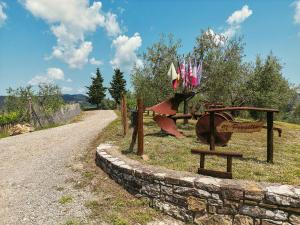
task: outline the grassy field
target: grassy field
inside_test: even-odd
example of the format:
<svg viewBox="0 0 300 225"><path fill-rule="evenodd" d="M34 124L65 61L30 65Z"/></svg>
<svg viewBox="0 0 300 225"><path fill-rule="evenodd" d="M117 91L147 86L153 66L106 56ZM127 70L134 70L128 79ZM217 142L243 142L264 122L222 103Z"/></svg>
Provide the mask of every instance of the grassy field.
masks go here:
<svg viewBox="0 0 300 225"><path fill-rule="evenodd" d="M243 153L243 159L233 159L233 175L235 179L243 179L259 181L276 182L300 185L300 125L274 121L274 125L283 129L282 137L278 137L277 131L274 131L274 164L270 164L266 162L266 129L256 133L234 133L227 147L217 147L217 150L238 152ZM127 137L123 138L120 120L117 120L108 127L104 135L106 140L110 141L119 146L121 151L127 154L127 156L148 164L163 166L170 169L189 171L195 173L199 166L199 157L190 153L191 148L209 149L209 146L203 144L198 141L195 132L195 125L196 121L190 121L189 126L184 126L181 121L178 121L179 130L183 132L186 137L182 139L177 139L172 136L167 136L160 133L160 129L152 119L152 117L145 115L144 120L145 148L145 152L149 157L150 161L143 161L132 152L128 152L128 148L131 140L131 132ZM226 160L222 158L214 156L206 156L206 167L211 169L226 170Z"/></svg>

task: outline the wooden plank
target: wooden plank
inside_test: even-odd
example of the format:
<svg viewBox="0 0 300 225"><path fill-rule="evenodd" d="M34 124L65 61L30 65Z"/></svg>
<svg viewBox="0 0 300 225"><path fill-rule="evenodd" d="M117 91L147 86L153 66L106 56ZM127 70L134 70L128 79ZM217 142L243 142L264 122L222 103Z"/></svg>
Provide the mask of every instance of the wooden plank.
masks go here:
<svg viewBox="0 0 300 225"><path fill-rule="evenodd" d="M244 156L241 153L233 152L216 151L203 150L199 149L192 149L191 152L193 154L201 154L214 155L227 157L228 156L236 157L240 158Z"/></svg>
<svg viewBox="0 0 300 225"><path fill-rule="evenodd" d="M273 112L268 112L267 115L267 162L272 163L273 163Z"/></svg>
<svg viewBox="0 0 300 225"><path fill-rule="evenodd" d="M199 168L198 171L199 174L215 177L221 178L232 179L232 174L231 172L227 172L219 171L211 170Z"/></svg>
<svg viewBox="0 0 300 225"><path fill-rule="evenodd" d="M240 122L228 121L224 121L218 125L216 129L218 133L219 132L226 132L243 133L247 133L260 132L263 127L264 122L258 121L260 122Z"/></svg>
<svg viewBox="0 0 300 225"><path fill-rule="evenodd" d="M213 112L210 112L210 141L209 139L210 146L210 150L213 151L215 150L215 112L211 111Z"/></svg>
<svg viewBox="0 0 300 225"><path fill-rule="evenodd" d="M143 113L144 109L143 102L141 98L138 98L137 102L138 108L138 148L137 155L139 155L140 156L144 154L144 138L143 121Z"/></svg>
<svg viewBox="0 0 300 225"><path fill-rule="evenodd" d="M229 111L246 110L260 111L267 112L279 112L279 110L277 109L264 108L250 107L226 107L222 108L213 108L205 110L205 112L212 112Z"/></svg>

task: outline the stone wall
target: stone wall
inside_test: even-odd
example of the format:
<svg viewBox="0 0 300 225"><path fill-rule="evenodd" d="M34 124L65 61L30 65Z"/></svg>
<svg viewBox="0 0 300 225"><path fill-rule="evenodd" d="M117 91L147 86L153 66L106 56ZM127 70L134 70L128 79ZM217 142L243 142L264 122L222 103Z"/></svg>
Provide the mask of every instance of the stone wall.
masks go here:
<svg viewBox="0 0 300 225"><path fill-rule="evenodd" d="M39 118L43 126L45 126L55 124L62 124L71 121L73 118L81 113L81 109L79 103L74 103L76 104L67 104L62 107L51 115L52 116L47 116L39 115Z"/></svg>
<svg viewBox="0 0 300 225"><path fill-rule="evenodd" d="M96 157L96 163L118 183L131 193L139 197L145 197L149 198L152 206L178 219L205 225L277 225L300 225L300 186L295 186L236 180L220 179L191 173L169 170L164 168L145 165L126 157L119 152L116 147L109 144L102 144L97 148Z"/></svg>

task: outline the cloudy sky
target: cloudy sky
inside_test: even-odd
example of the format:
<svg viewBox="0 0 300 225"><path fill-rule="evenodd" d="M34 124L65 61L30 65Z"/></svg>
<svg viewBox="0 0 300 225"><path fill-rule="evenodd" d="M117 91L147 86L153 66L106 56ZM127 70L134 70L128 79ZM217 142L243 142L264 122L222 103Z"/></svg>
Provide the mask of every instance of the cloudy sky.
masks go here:
<svg viewBox="0 0 300 225"><path fill-rule="evenodd" d="M300 1L276 0L245 1L197 0L176 0L108 0L104 1L80 0L0 0L0 95L5 94L7 88L29 85L36 85L41 82L52 82L58 84L62 89L64 93L86 93L85 86L89 84L90 78L99 66L104 77L106 86L110 82L114 68L118 67L125 72L126 80L130 81L130 70L134 64L142 65L139 55L150 45L158 39L160 33L172 33L182 41L181 53L186 53L191 50L200 31L209 27L215 32L231 38L237 35L243 36L246 44L245 51L245 60L254 60L256 55L266 56L271 50L280 59L284 66L283 71L285 77L292 83L300 84Z"/></svg>

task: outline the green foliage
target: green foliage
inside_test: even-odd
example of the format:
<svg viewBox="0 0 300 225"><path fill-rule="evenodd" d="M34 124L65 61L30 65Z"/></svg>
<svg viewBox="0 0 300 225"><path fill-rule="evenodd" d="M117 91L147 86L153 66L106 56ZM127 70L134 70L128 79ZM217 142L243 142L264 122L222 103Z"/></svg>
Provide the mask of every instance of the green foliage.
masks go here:
<svg viewBox="0 0 300 225"><path fill-rule="evenodd" d="M116 106L115 101L114 101L110 99L107 98L103 99L103 100L101 104L101 108L105 110L112 110L116 108Z"/></svg>
<svg viewBox="0 0 300 225"><path fill-rule="evenodd" d="M132 110L136 108L137 101L136 97L134 93L130 91L127 91L126 96L127 107Z"/></svg>
<svg viewBox="0 0 300 225"><path fill-rule="evenodd" d="M60 89L57 85L51 84L39 84L37 93L34 92L32 86L20 87L15 89L9 88L7 90L7 95L5 99L5 111L9 112L14 112L18 114L25 121L29 121L28 108L29 110L29 98L31 98L32 103L35 110L39 113L47 115L50 115L59 109L64 103L61 93Z"/></svg>
<svg viewBox="0 0 300 225"><path fill-rule="evenodd" d="M10 86L7 90L7 96L5 99L5 110L8 112L16 112L23 116L27 116L25 115L28 109L28 100L29 96L31 98L33 102L36 102L36 97L32 88L32 86L27 86L25 87L20 87L16 89L12 89ZM23 119L27 119L29 118L25 118Z"/></svg>
<svg viewBox="0 0 300 225"><path fill-rule="evenodd" d="M264 107L277 108L283 112L288 110L289 106L294 104L296 98L296 94L295 90L291 88L287 80L283 76L281 71L282 67L278 59L270 53L265 60L258 56L256 60L254 71L251 75L247 85L247 89L251 91L249 103L257 107ZM257 117L257 113L253 112L251 116Z"/></svg>
<svg viewBox="0 0 300 225"><path fill-rule="evenodd" d="M220 42L218 41L220 36L209 31L202 31L201 35L196 38L196 44L193 51L193 55L195 55L198 61L203 58L203 77L202 77L200 89L203 94L204 99L210 102L221 102L226 105L239 106L245 103L249 94L245 86L250 72L250 66L242 61L244 53L244 44L241 39L228 40L224 39Z"/></svg>
<svg viewBox="0 0 300 225"><path fill-rule="evenodd" d="M62 97L62 94L60 89L57 85L51 84L39 84L38 98L39 104L47 115L51 114L61 108L62 105L64 105L64 101Z"/></svg>
<svg viewBox="0 0 300 225"><path fill-rule="evenodd" d="M144 65L142 68L134 67L132 74L132 81L135 93L144 99L144 103L146 106L150 106L159 102L172 95L173 91L170 79L167 75L168 70L171 62L176 62L178 54L176 53L181 45L179 40L174 40L173 35L169 35L167 39L164 35L161 35L160 40L148 48L147 47L147 52L143 54L143 59Z"/></svg>
<svg viewBox="0 0 300 225"><path fill-rule="evenodd" d="M0 126L4 126L3 125L16 123L18 122L20 118L20 114L16 112L10 112L12 113L8 113L1 115L0 116Z"/></svg>
<svg viewBox="0 0 300 225"><path fill-rule="evenodd" d="M88 101L89 103L97 105L97 107L98 109L100 105L105 97L105 93L106 89L103 85L103 79L99 69L98 67L96 71L96 76L91 78L92 79L92 83L88 88L87 86L88 91L87 93L88 97Z"/></svg>
<svg viewBox="0 0 300 225"><path fill-rule="evenodd" d="M125 94L126 90L125 88L126 84L126 80L124 79L123 72L120 71L120 69L115 69L114 72L113 78L111 82L110 83L110 88L108 89L110 94L115 101L115 102L117 106L120 105L122 94Z"/></svg>

